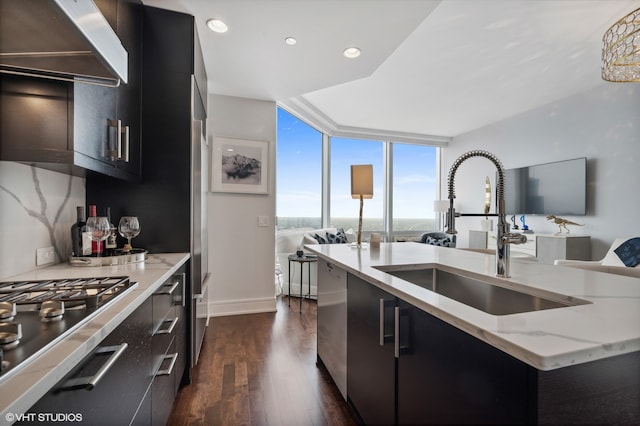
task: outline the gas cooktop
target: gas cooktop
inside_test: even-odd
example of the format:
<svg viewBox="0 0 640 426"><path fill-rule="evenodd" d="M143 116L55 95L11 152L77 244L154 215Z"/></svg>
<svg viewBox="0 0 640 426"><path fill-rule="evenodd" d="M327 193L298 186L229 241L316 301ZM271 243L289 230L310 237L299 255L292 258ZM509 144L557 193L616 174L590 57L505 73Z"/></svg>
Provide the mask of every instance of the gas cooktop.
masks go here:
<svg viewBox="0 0 640 426"><path fill-rule="evenodd" d="M0 371L0 379L23 362L47 349L94 316L100 309L137 284L130 282L129 277L97 277L93 278L0 282L0 359L2 367Z"/></svg>

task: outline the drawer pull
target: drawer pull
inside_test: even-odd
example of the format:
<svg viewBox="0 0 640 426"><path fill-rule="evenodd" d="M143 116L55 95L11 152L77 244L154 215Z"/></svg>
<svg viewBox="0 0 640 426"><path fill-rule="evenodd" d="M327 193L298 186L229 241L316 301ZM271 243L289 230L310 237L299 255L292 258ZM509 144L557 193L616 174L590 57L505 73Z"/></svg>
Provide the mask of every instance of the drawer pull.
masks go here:
<svg viewBox="0 0 640 426"><path fill-rule="evenodd" d="M171 375L173 371L178 355L178 353L172 353L174 354L169 354L164 356L163 361L164 363L164 360L171 359L171 360L170 364L168 368L164 370L159 370L155 376Z"/></svg>
<svg viewBox="0 0 640 426"><path fill-rule="evenodd" d="M154 337L156 335L162 335L169 334L173 333L173 331L178 321L179 317L176 317L172 320L167 320L163 321L163 324L168 322L171 321L171 322L168 328L164 329L159 329L154 333Z"/></svg>
<svg viewBox="0 0 640 426"><path fill-rule="evenodd" d="M162 286L165 287L169 287L169 285L171 285L171 287L167 290L160 291L155 294L162 295L169 295L173 294L173 293L180 283L180 281L181 280L177 279L176 280L173 284L166 284Z"/></svg>
<svg viewBox="0 0 640 426"><path fill-rule="evenodd" d="M109 353L112 353L107 359L100 369L92 376L86 376L69 379L62 385L61 389L62 391L79 389L85 389L89 390L93 389L112 366L128 347L128 343L122 343L121 345L113 346L100 347L95 351L94 355L101 355Z"/></svg>

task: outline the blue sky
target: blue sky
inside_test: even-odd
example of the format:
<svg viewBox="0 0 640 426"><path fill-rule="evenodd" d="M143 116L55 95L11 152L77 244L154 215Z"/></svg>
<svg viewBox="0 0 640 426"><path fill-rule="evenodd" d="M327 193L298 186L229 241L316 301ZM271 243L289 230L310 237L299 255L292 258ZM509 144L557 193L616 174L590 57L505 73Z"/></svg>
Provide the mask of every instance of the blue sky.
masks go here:
<svg viewBox="0 0 640 426"><path fill-rule="evenodd" d="M277 216L318 217L321 212L321 150L322 134L282 109L278 109L277 195ZM332 138L331 155L331 216L336 217L349 217L358 215L359 201L351 198L350 191L350 164L373 164L374 172L374 197L370 200L365 200L364 217L375 218L382 218L383 204L383 142L338 138ZM405 144L394 144L394 218L434 217L433 202L436 198L436 148Z"/></svg>

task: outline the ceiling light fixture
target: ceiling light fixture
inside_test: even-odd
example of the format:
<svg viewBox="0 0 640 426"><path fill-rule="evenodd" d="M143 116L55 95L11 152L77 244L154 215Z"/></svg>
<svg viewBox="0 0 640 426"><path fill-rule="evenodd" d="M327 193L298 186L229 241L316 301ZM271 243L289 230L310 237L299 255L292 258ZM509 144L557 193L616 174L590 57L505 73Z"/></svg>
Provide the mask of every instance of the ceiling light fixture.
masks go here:
<svg viewBox="0 0 640 426"><path fill-rule="evenodd" d="M297 42L297 40L293 37L286 37L285 39L285 43L288 45L292 46L296 44Z"/></svg>
<svg viewBox="0 0 640 426"><path fill-rule="evenodd" d="M209 19L206 23L209 29L217 33L226 33L228 30L228 26L222 20L218 19Z"/></svg>
<svg viewBox="0 0 640 426"><path fill-rule="evenodd" d="M350 48L346 48L343 52L343 55L347 58L351 59L359 57L361 53L361 50L357 47L348 47Z"/></svg>
<svg viewBox="0 0 640 426"><path fill-rule="evenodd" d="M602 79L614 82L640 82L640 7L625 16L611 26L605 33L603 37L602 63L601 67L602 71Z"/></svg>

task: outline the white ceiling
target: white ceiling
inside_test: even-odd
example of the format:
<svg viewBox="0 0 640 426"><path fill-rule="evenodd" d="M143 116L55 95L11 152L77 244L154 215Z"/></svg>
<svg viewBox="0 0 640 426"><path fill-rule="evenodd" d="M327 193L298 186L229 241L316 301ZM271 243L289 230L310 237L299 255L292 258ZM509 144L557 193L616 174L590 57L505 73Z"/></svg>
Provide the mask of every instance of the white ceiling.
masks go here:
<svg viewBox="0 0 640 426"><path fill-rule="evenodd" d="M276 101L308 118L333 134L372 128L371 134L404 134L409 139L444 140L596 86L604 83L600 77L601 38L606 29L618 19L640 6L640 0L231 0L142 0L146 5L181 11L195 16L203 50L209 81L209 93ZM221 35L210 32L205 25L208 18L221 18L230 26L229 32ZM352 45L362 48L362 55L353 61L344 58L341 51ZM283 43L286 36L294 36L299 41L294 47Z"/></svg>

